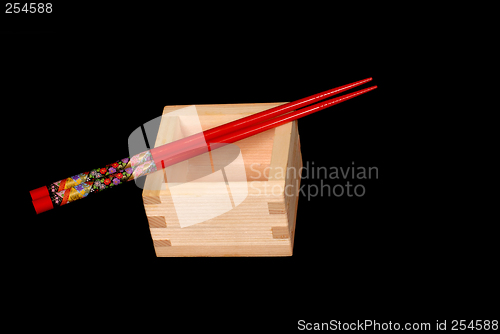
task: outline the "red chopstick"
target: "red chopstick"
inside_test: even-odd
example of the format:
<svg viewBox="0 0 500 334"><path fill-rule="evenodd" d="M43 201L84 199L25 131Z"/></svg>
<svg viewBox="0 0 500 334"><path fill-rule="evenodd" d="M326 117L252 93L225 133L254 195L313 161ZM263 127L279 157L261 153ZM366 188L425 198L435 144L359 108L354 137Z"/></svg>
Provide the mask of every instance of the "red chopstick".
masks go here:
<svg viewBox="0 0 500 334"><path fill-rule="evenodd" d="M256 125L273 118L287 113L293 110L304 107L313 103L361 85L372 80L372 77L338 87L291 102L239 119L187 137L152 149L150 151L157 166L162 166L161 162L169 159L172 155L181 154L192 149L199 150L200 143L203 143L206 152L206 143L222 142L218 138L223 138L229 134L235 133L248 127Z"/></svg>
<svg viewBox="0 0 500 334"><path fill-rule="evenodd" d="M161 157L171 156L172 154L177 152L181 153L187 150L192 146L196 147L201 143L215 142L219 136L225 135L265 121L284 114L296 109L301 108L316 102L350 89L361 85L373 79L369 78L358 81L303 98L299 100L291 102L245 117L236 120L216 127L161 146L151 149L151 153L156 163L162 160Z"/></svg>
<svg viewBox="0 0 500 334"><path fill-rule="evenodd" d="M115 164L135 158L144 160L135 165L128 168L123 172L117 173L112 182L116 185L143 176L160 168L169 166L201 154L279 126L337 104L360 95L378 87L374 86L355 92L289 112L298 106L308 105L323 98L354 87L371 80L371 78L343 86L265 111L206 131L173 143L167 144L151 150L143 152L131 158L123 159ZM59 182L65 181L65 179L31 191L34 206L37 213L43 212L87 196L89 193L103 190L102 184L109 184L110 177L103 181L95 178L88 180L88 172L76 175L76 179L85 183L86 189L67 188L51 195L47 192L49 188L53 189L56 184L59 188ZM84 188L79 182L76 187ZM150 160L151 155L154 161ZM73 197L68 197L71 193Z"/></svg>
<svg viewBox="0 0 500 334"><path fill-rule="evenodd" d="M169 152L163 151L160 155L153 156L156 165L164 168L214 149L219 148L226 145L257 134L303 117L353 98L377 88L377 86L374 86L361 90L309 106L267 121L245 127L236 131L225 133L205 144L199 144L190 148L186 148L180 152Z"/></svg>

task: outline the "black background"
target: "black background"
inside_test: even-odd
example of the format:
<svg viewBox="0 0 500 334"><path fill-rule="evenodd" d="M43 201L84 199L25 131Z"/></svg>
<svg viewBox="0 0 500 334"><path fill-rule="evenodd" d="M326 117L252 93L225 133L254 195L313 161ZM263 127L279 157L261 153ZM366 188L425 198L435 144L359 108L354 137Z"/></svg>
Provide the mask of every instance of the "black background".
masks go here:
<svg viewBox="0 0 500 334"><path fill-rule="evenodd" d="M89 293L96 306L107 299L124 301L147 295L159 304L143 305L159 321L180 321L187 326L226 327L226 323L296 329L299 318L310 322L355 319L369 319L400 321L404 319L485 318L488 312L483 303L490 293L492 243L470 244L476 233L448 216L442 186L422 174L432 166L434 154L426 150L428 128L423 129L421 119L427 111L414 111L415 98L406 98L402 88L421 73L414 61L423 51L415 46L422 41L421 32L407 27L405 15L386 15L386 8L366 8L363 12L318 5L273 8L254 4L237 8L208 4L191 8L131 6L73 5L56 3L52 15L3 14L2 54L4 116L4 143L17 173L8 172L9 189L13 189L7 208L14 211L3 239L9 242L8 258L16 258L34 277L47 278L57 284L46 291L44 284L30 283L46 299L54 292L67 291L66 301L83 300ZM293 257L275 258L156 258L139 189L132 183L36 216L28 190L128 156L127 138L140 125L161 114L165 105L279 102L290 101L369 77L379 89L298 121L303 161L326 167L377 166L380 178L362 182L366 189L365 197L300 197ZM461 275L472 270L474 280ZM173 315L179 313L190 316L184 320ZM303 179L305 186L319 181Z"/></svg>

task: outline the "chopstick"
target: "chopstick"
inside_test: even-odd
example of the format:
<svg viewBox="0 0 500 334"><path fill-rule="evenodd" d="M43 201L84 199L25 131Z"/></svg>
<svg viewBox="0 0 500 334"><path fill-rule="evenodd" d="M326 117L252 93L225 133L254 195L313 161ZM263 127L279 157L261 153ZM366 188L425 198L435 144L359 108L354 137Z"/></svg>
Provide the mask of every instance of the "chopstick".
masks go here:
<svg viewBox="0 0 500 334"><path fill-rule="evenodd" d="M193 157L207 152L224 146L257 134L314 113L368 92L377 88L377 86L373 86L368 88L348 94L313 105L281 116L267 121L249 126L239 130L224 134L218 137L212 142L208 142L205 144L201 144L196 147L192 147L182 152L165 152L161 155L156 156L155 160L155 164L160 165L164 168Z"/></svg>
<svg viewBox="0 0 500 334"><path fill-rule="evenodd" d="M151 150L151 154L159 158L165 153L170 154L173 152L182 152L192 145L198 145L200 142L205 143L212 142L221 135L240 130L284 114L296 109L304 107L313 103L361 85L372 80L372 77L338 87L291 102L239 119L187 137ZM155 159L155 163L161 160Z"/></svg>
<svg viewBox="0 0 500 334"><path fill-rule="evenodd" d="M234 131L240 130L248 126L254 125L289 112L292 110L300 108L358 86L372 80L372 77L338 87L319 93L291 102L221 125L197 134L192 135L174 142L152 149L151 153L155 158L155 163L158 165L173 154L190 150L201 144L206 148L206 143L212 142L216 141L217 136ZM96 174L97 178L115 173L120 169L125 169L122 163L123 159L113 163L120 168L110 169L111 164L93 170L86 174L84 173L52 183L48 186L48 192L45 186L29 191L33 200L50 195L50 192L56 192L71 188L87 181L90 173L90 178L94 178L92 173ZM101 172L104 168L105 172ZM70 178L71 180L67 183Z"/></svg>
<svg viewBox="0 0 500 334"><path fill-rule="evenodd" d="M130 158L120 160L103 168L80 174L30 191L37 214L85 197L90 193L103 190L151 173L157 170L157 166L164 168L214 149L218 148L303 117L355 97L377 88L377 85L362 90L329 100L292 112L290 110L310 104L327 96L331 96L369 81L373 78L370 78L343 86L255 114L185 138L190 140L181 140L141 153ZM70 180L68 185L73 184L71 188L65 186L65 180ZM183 142L187 147L182 147L178 142ZM99 170L93 177L91 173ZM206 140L200 141L203 135ZM123 168L117 170L114 166ZM110 173L113 169L117 173Z"/></svg>

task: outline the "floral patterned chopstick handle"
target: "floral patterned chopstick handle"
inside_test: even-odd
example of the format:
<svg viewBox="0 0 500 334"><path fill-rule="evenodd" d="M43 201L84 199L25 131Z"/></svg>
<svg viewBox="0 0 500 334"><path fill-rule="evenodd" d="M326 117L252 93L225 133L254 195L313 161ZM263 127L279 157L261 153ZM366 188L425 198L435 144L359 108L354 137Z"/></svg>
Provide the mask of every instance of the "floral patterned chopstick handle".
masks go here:
<svg viewBox="0 0 500 334"><path fill-rule="evenodd" d="M51 202L54 207L64 205L85 197L92 193L96 193L148 174L157 170L156 166L152 158L150 151L146 151L129 158L122 159L100 168L94 169L88 172L81 173L65 179L52 183L47 186Z"/></svg>
<svg viewBox="0 0 500 334"><path fill-rule="evenodd" d="M129 157L124 159L120 160L101 168L94 169L89 172L84 172L62 180L52 183L47 186L50 194L56 193L79 185L90 180L99 178L116 173L119 171L127 170L128 169L131 173L131 166Z"/></svg>

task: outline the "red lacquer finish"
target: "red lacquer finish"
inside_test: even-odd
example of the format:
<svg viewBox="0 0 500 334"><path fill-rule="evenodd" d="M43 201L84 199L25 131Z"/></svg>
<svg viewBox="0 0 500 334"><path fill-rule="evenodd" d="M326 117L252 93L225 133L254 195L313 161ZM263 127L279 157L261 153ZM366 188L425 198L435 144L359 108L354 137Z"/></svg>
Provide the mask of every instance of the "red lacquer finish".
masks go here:
<svg viewBox="0 0 500 334"><path fill-rule="evenodd" d="M42 197L49 196L49 194L48 190L46 186L43 186L41 187L30 191L30 193L32 200L35 200Z"/></svg>
<svg viewBox="0 0 500 334"><path fill-rule="evenodd" d="M32 201L32 203L34 207L37 214L53 209L53 205L51 201L49 196L44 196Z"/></svg>
<svg viewBox="0 0 500 334"><path fill-rule="evenodd" d="M313 105L279 117L273 119L259 124L253 125L237 131L226 134L216 138L215 143L211 144L211 148L215 150L214 144L217 143L232 143L257 134L264 131L268 130L295 120L340 103L365 93L377 88L377 86L373 86L368 88L348 94Z"/></svg>
<svg viewBox="0 0 500 334"><path fill-rule="evenodd" d="M184 156L185 151L195 152L204 151L200 146L202 144L206 147L205 143L221 142L218 138L229 133L237 133L241 130L251 126L259 124L263 122L297 109L304 107L329 97L361 85L372 80L372 77L366 79L338 87L291 102L230 122L225 124L185 138L150 150L156 165L159 167L173 156Z"/></svg>
<svg viewBox="0 0 500 334"><path fill-rule="evenodd" d="M229 133L224 133L207 144L200 144L187 148L179 152L166 151L161 155L154 156L157 166L167 167L177 163L196 156L226 145L246 138L295 120L332 106L340 103L370 91L377 88L377 86L373 86L368 88L348 94L313 105L290 113L261 123L252 125Z"/></svg>

